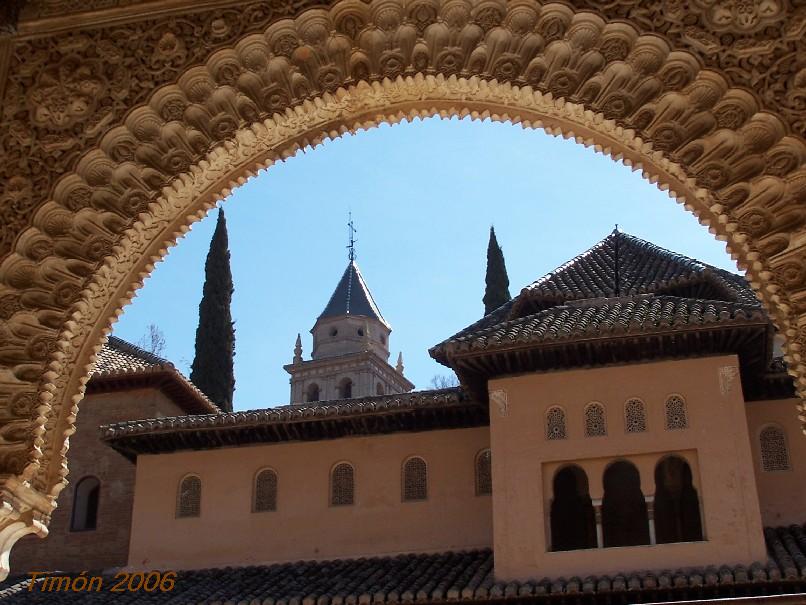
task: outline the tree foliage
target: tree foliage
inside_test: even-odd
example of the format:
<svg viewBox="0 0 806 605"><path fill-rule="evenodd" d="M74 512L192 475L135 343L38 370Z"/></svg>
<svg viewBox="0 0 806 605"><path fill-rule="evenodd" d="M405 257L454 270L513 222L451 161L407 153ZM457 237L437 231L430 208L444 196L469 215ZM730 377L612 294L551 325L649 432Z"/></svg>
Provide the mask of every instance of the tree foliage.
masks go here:
<svg viewBox="0 0 806 605"><path fill-rule="evenodd" d="M485 293L483 299L486 315L510 300L509 283L503 252L497 241L496 235L493 227L491 227L487 253L486 286Z"/></svg>
<svg viewBox="0 0 806 605"><path fill-rule="evenodd" d="M147 326L146 333L140 338L137 344L140 348L153 354L159 357L163 357L166 345L166 340L163 332L156 324L152 323Z"/></svg>
<svg viewBox="0 0 806 605"><path fill-rule="evenodd" d="M205 265L205 280L202 297L199 307L199 322L196 333L195 356L191 369L190 380L225 412L232 411L232 403L235 386L234 371L234 362L235 332L230 309L234 288L232 279L226 222L223 210L220 208L216 228L212 238Z"/></svg>

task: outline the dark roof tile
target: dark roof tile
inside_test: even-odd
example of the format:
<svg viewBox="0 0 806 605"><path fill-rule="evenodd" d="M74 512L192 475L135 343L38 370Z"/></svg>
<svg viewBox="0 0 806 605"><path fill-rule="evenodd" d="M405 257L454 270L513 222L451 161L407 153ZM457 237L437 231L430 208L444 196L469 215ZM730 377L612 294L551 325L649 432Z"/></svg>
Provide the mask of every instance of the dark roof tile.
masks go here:
<svg viewBox="0 0 806 605"><path fill-rule="evenodd" d="M663 571L638 571L624 574L505 582L497 582L493 576L493 553L490 549L434 554L418 554L325 561L304 561L262 566L210 569L179 572L174 590L166 592L123 592L115 595L115 602L127 605L165 604L208 605L212 603L239 603L323 605L452 601L485 602L502 599L550 603L561 594L564 603L616 603L707 598L759 594L802 594L806 572L806 537L802 526L765 528L765 537L770 557L768 561L755 563L750 566L688 568ZM105 576L103 593L41 591L41 578L29 592L29 578L9 579L0 592L0 602L16 605L68 605L91 602L106 602L108 587L112 585L112 576Z"/></svg>

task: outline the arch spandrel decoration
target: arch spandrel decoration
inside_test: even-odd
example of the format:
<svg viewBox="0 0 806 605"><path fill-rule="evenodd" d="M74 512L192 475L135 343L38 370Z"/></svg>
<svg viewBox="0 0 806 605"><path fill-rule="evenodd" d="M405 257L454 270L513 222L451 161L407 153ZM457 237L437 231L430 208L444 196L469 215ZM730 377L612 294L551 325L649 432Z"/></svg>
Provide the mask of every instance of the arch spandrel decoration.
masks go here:
<svg viewBox="0 0 806 605"><path fill-rule="evenodd" d="M342 0L326 5L316 1L230 3L149 13L158 3L141 2L136 13L114 8L84 14L84 29L65 31L58 16L99 6L55 0L31 0L21 11L18 35L0 39L0 340L0 407L7 412L0 430L0 471L10 476L0 490L0 547L7 549L22 532L44 532L56 497L65 484L67 443L92 361L114 318L170 246L219 199L258 170L295 153L300 147L376 124L433 115L507 120L573 139L624 162L670 193L723 241L744 268L787 340L787 359L801 396L806 392L806 369L801 351L806 341L806 181L803 110L806 88L805 9L742 13L720 12L723 2L692 1L685 16L677 2L540 3L529 0Z"/></svg>

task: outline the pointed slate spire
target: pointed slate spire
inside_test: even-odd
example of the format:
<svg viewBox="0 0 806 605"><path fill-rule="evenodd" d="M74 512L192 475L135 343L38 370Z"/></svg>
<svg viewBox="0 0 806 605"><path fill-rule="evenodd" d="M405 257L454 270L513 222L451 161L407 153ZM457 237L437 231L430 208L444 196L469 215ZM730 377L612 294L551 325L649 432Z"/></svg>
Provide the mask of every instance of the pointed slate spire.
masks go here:
<svg viewBox="0 0 806 605"><path fill-rule="evenodd" d="M353 315L373 318L387 325L376 304L365 282L355 261L351 259L329 301L319 318L334 317L346 315Z"/></svg>

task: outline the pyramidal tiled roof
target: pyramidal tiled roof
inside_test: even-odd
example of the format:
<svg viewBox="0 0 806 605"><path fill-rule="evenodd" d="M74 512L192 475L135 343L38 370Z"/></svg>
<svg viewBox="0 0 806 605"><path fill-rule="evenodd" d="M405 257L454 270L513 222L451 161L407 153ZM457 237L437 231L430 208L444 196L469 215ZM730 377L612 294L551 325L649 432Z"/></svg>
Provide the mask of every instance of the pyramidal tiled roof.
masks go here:
<svg viewBox="0 0 806 605"><path fill-rule="evenodd" d="M351 259L327 305L319 318L323 318L350 315L369 317L386 324L367 286L355 261Z"/></svg>
<svg viewBox="0 0 806 605"><path fill-rule="evenodd" d="M127 372L134 372L154 368L173 368L173 364L163 358L142 349L124 340L111 335L107 343L103 346L97 356L92 376L108 373Z"/></svg>
<svg viewBox="0 0 806 605"><path fill-rule="evenodd" d="M505 348L527 343L549 343L580 338L604 338L623 333L648 333L686 327L692 328L745 323L764 324L768 321L763 309L749 285L743 277L665 249L634 236L616 230L586 251L526 287L513 299L430 350L431 356L445 364L449 352Z"/></svg>

